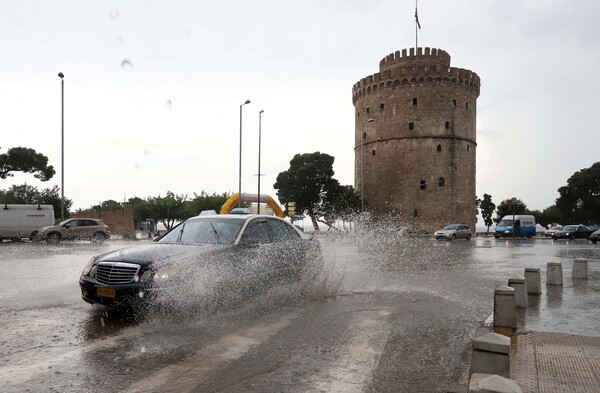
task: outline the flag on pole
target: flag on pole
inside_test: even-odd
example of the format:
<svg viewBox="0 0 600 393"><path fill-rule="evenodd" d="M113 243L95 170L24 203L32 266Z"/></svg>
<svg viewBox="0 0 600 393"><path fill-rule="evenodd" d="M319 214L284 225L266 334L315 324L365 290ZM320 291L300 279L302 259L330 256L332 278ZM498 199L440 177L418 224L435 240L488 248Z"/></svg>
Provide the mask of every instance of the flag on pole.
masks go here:
<svg viewBox="0 0 600 393"><path fill-rule="evenodd" d="M417 8L415 10L415 17L416 23L419 29L421 28L421 26L419 22Z"/></svg>

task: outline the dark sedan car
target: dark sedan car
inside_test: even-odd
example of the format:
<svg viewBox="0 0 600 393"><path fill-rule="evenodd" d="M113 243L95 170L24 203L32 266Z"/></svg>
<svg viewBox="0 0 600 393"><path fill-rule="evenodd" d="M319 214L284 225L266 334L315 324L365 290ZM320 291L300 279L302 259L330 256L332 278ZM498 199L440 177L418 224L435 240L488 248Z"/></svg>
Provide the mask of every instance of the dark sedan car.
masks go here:
<svg viewBox="0 0 600 393"><path fill-rule="evenodd" d="M552 235L552 239L571 239L582 238L587 239L593 231L588 228L587 226L583 225L566 225L560 230L555 231Z"/></svg>
<svg viewBox="0 0 600 393"><path fill-rule="evenodd" d="M594 244L596 244L600 237L600 229L599 229L595 231L587 238Z"/></svg>
<svg viewBox="0 0 600 393"><path fill-rule="evenodd" d="M202 302L204 297L216 297L234 294L239 298L244 298L272 287L313 280L323 266L320 245L284 220L273 216L249 215L207 215L191 218L175 227L154 243L111 252L94 257L85 267L79 281L83 300L92 304L97 303L116 308L133 308L137 306L166 302Z"/></svg>

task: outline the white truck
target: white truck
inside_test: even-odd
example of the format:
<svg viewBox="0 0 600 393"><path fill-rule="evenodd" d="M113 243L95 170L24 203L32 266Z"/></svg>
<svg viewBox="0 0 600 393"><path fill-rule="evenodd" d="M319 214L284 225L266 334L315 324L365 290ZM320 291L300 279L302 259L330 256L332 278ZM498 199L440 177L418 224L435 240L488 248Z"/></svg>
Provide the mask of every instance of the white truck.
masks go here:
<svg viewBox="0 0 600 393"><path fill-rule="evenodd" d="M22 237L32 239L41 227L55 225L55 219L53 205L29 205L7 204L0 204L0 242L4 239L10 239L13 241L20 241Z"/></svg>

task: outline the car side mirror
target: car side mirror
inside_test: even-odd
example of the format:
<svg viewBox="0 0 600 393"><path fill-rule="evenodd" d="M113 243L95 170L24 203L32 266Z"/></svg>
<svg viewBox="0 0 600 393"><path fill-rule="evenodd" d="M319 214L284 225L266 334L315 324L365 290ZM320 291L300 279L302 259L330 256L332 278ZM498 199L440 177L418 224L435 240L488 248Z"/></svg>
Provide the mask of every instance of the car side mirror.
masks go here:
<svg viewBox="0 0 600 393"><path fill-rule="evenodd" d="M64 228L68 228L66 229L70 228L70 225L69 224L65 224L64 227Z"/></svg>

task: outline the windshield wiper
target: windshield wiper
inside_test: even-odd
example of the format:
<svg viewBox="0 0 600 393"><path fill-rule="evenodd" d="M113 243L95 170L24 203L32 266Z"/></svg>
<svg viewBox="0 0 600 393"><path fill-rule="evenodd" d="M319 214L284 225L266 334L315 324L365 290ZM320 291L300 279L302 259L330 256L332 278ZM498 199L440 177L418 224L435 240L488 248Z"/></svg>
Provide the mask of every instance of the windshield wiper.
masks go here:
<svg viewBox="0 0 600 393"><path fill-rule="evenodd" d="M212 229L216 239L217 244L220 244L220 241L218 233L214 226L212 222L211 221L210 225Z"/></svg>

